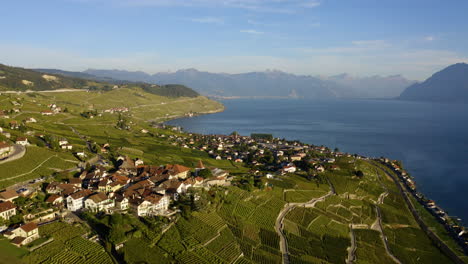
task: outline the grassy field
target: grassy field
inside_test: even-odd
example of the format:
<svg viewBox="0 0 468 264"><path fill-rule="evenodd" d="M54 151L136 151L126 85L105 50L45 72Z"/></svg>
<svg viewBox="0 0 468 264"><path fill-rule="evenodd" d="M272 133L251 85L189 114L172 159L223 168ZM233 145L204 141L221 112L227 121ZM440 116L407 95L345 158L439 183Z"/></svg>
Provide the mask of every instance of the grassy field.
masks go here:
<svg viewBox="0 0 468 264"><path fill-rule="evenodd" d="M47 149L33 146L27 147L25 156L20 159L0 165L0 188L6 187L15 183L44 176L48 176L58 170L62 170L76 167L76 162L79 162L72 154L65 152L54 152Z"/></svg>
<svg viewBox="0 0 468 264"><path fill-rule="evenodd" d="M0 238L0 263L5 264L22 264L25 263L19 259L24 256L29 252L27 250L19 248L10 243L6 238Z"/></svg>
<svg viewBox="0 0 468 264"><path fill-rule="evenodd" d="M391 264L395 263L386 253L382 240L378 231L370 230L363 230L359 229L354 231L356 238L356 242L357 246L356 253L356 263L362 264L385 263Z"/></svg>

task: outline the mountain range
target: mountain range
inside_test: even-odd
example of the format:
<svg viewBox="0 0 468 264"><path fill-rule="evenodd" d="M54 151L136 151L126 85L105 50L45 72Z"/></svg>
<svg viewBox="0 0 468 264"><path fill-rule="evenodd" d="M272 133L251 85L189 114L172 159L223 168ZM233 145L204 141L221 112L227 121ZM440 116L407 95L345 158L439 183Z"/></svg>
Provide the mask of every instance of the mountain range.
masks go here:
<svg viewBox="0 0 468 264"><path fill-rule="evenodd" d="M117 80L122 80L160 84L169 84L176 83L188 86L204 95L218 97L280 97L303 98L393 98L398 96L407 87L415 82L398 75L385 77L377 76L362 78L358 78L343 74L326 78L302 75L298 75L277 71L252 72L237 74L215 73L205 72L194 69L188 69L167 73L157 73L152 75L140 71L108 70L87 69L84 73L102 78L111 78Z"/></svg>

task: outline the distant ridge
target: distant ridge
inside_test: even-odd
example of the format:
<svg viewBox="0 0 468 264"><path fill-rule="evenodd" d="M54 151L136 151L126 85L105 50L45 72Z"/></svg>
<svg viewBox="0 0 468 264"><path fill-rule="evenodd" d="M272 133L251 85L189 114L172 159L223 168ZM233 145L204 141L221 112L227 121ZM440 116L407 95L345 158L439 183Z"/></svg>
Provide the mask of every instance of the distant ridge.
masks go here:
<svg viewBox="0 0 468 264"><path fill-rule="evenodd" d="M468 103L468 64L464 63L457 63L446 68L434 74L422 83L417 83L410 86L400 94L399 99L404 100L422 101L445 102Z"/></svg>
<svg viewBox="0 0 468 264"><path fill-rule="evenodd" d="M252 72L237 74L215 73L205 72L194 69L187 69L169 73L164 72L151 75L140 71L135 72L120 70L105 70L89 69L84 72L92 75L120 80L139 81L158 84L180 83L191 87L203 95L218 97L277 97L326 99L331 98L393 98L398 96L403 89L414 83L398 75L385 77L377 76L362 78L356 78L345 74L327 78L291 74L276 70L260 72Z"/></svg>

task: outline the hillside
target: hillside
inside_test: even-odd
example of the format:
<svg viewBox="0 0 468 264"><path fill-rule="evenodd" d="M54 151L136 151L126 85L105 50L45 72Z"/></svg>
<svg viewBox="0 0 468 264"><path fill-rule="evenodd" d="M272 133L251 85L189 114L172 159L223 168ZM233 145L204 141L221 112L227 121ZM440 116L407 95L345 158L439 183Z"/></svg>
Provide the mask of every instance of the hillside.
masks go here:
<svg viewBox="0 0 468 264"><path fill-rule="evenodd" d="M52 181L66 182L81 175L82 169L92 172L105 166L111 176L115 173L114 163L119 156L142 159L145 165L178 164L193 168L202 160L206 167L224 169L233 177L231 186L217 186L207 189L192 189L170 205L181 211L170 217L138 217L132 213L94 214L90 211L78 214L85 223L70 225L65 221L59 221L39 227L40 236L55 238L52 242L32 252L21 247L17 253L7 240L0 241L0 252L8 258L21 258L26 263L110 263L112 257L126 263L281 263L286 254L292 263L342 263L356 259L363 263L392 263L392 256L403 263L424 262L450 263L449 259L434 246L413 218L387 169L378 163L343 154L338 155L325 148L309 146L296 142L255 142L243 137L238 141L223 139L218 135L207 136L183 133L171 129L151 126L150 121L158 122L192 113L198 114L222 111L222 105L203 97L183 98L165 97L148 93L141 87L113 89L109 91L41 92L0 95L0 108L9 115L0 119L0 127L11 137L0 136L2 140L12 143L19 137L27 137L30 143L24 157L0 165L0 189L19 183L38 190L36 197L24 199L28 207L19 207L22 213L38 212L53 207L43 202L50 195L41 187ZM282 166L276 163L288 158L272 156L282 148L286 157L299 151L306 155L303 160L295 162L300 170L284 174L274 172ZM225 158L227 152L248 152L245 162L234 162ZM66 139L74 149L59 148L58 139ZM55 104L62 109L51 115L42 115L43 111L53 108ZM99 243L91 242L85 234L98 235ZM224 157L219 160L208 154L211 150ZM132 173L125 174L136 182L141 180ZM322 172L315 171L316 162L325 168ZM263 162L265 166L249 162L249 158ZM288 243L285 250L279 242L285 239ZM13 120L21 125L12 129ZM76 152L83 152L87 157L79 157ZM30 181L41 177L45 180L40 182ZM265 151L263 155L258 154L259 148ZM290 148L294 144L302 150ZM220 144L224 144L225 149L219 150ZM364 176L356 176L357 170ZM264 177L268 173L275 177Z"/></svg>
<svg viewBox="0 0 468 264"><path fill-rule="evenodd" d="M464 63L459 63L450 66L434 74L422 83L417 83L410 86L400 94L399 99L404 100L422 101L441 102L445 102L468 103L468 64Z"/></svg>
<svg viewBox="0 0 468 264"><path fill-rule="evenodd" d="M181 85L164 85L160 86L155 84L148 84L141 82L133 82L117 80L103 77L97 77L86 73L65 71L52 69L42 69L32 70L8 66L0 64L0 91L47 91L61 89L81 89L101 91L109 91L113 89L138 87L152 94L168 97L196 97L200 94L185 86Z"/></svg>
<svg viewBox="0 0 468 264"><path fill-rule="evenodd" d="M361 78L351 77L345 74L326 78L317 78L312 76L296 75L278 71L255 72L236 74L213 73L200 71L193 69L180 70L172 73L158 73L151 75L140 71L134 72L119 70L96 70L90 69L84 72L96 76L121 80L140 81L159 84L180 83L191 87L203 95L227 97L293 97L323 99L332 98L385 98L396 97L405 88L414 82L399 76L391 76L385 77L377 76Z"/></svg>
<svg viewBox="0 0 468 264"><path fill-rule="evenodd" d="M32 91L49 90L67 88L82 89L96 86L96 89L99 85L95 84L83 79L59 76L54 74L45 74L26 69L16 67L12 67L0 64L0 91L6 91L10 90L19 91L34 90Z"/></svg>

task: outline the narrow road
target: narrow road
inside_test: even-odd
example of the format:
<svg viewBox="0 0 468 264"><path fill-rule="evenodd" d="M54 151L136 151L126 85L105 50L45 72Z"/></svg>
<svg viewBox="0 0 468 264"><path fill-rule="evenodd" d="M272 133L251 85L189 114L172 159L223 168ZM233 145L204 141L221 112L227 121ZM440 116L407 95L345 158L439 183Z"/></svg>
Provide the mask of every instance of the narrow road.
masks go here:
<svg viewBox="0 0 468 264"><path fill-rule="evenodd" d="M6 163L9 162L22 158L26 152L26 147L21 145L16 144L14 145L13 146L13 152L6 157L0 160L0 164Z"/></svg>
<svg viewBox="0 0 468 264"><path fill-rule="evenodd" d="M349 264L354 263L354 262L356 259L355 253L357 248L355 235L353 230L352 228L352 224L349 225L350 233L351 246L352 247L348 248L348 255L346 263Z"/></svg>
<svg viewBox="0 0 468 264"><path fill-rule="evenodd" d="M380 232L380 235L386 251L387 255L395 262L399 264L401 264L401 261L392 254L390 248L388 244L388 240L384 232L382 221L381 211L378 205L383 204L384 202L385 197L389 195L389 190L385 184L383 183L382 178L377 168L374 168L380 184L385 191L380 195L375 206L377 218L377 221L376 230Z"/></svg>
<svg viewBox="0 0 468 264"><path fill-rule="evenodd" d="M412 202L409 198L412 194L408 190L402 183L398 178L391 174L381 168L378 169L383 172L388 176L393 179L405 201L408 207L416 221L420 227L440 250L446 254L454 263L458 263L462 264L465 263L451 248L446 245L444 241L442 241L438 235L431 230L429 228L425 223L415 208ZM383 166L387 166L385 163Z"/></svg>
<svg viewBox="0 0 468 264"><path fill-rule="evenodd" d="M377 227L379 232L381 233L381 237L386 251L387 255L391 257L393 261L399 264L402 264L402 262L391 253L390 248L388 244L388 240L384 233L382 224L382 220L380 208L377 206L375 206L377 215L378 223Z"/></svg>
<svg viewBox="0 0 468 264"><path fill-rule="evenodd" d="M284 208L280 211L275 224L275 230L280 237L280 250L282 254L283 264L289 264L289 254L286 236L283 231L284 226L283 221L287 214L293 209L297 207L304 206L302 207L310 208L314 207L316 203L325 200L326 198L335 194L335 189L327 177L327 180L330 186L330 191L326 194L318 198L311 199L310 201L303 203L287 203Z"/></svg>
<svg viewBox="0 0 468 264"><path fill-rule="evenodd" d="M91 153L95 153L92 148L91 143L89 140L87 140L85 136L79 133L76 129L71 126L69 126L72 131L81 139L84 140L88 149Z"/></svg>

